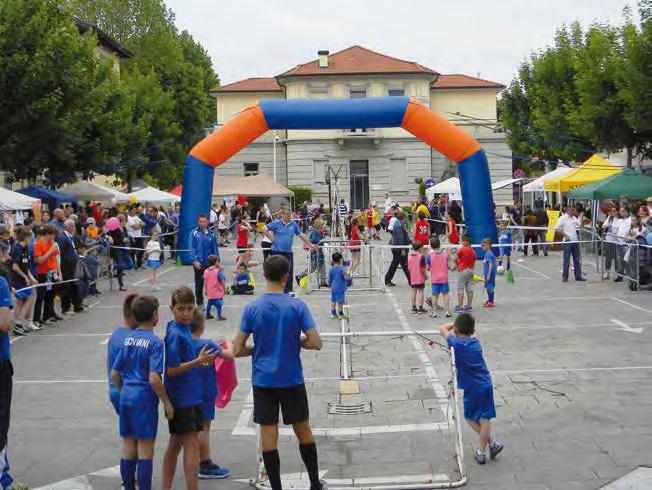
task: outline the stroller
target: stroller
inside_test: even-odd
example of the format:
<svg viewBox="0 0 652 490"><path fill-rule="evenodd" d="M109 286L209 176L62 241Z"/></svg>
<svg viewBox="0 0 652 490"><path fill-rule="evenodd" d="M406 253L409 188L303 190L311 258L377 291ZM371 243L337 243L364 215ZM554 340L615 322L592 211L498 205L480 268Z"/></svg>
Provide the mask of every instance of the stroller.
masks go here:
<svg viewBox="0 0 652 490"><path fill-rule="evenodd" d="M642 286L646 286L652 283L652 249L648 246L645 238L639 236L636 239L636 243L632 243L626 253L628 253L628 258L627 262L630 270L630 277L639 279L638 280L630 279L628 283L630 291L636 291Z"/></svg>

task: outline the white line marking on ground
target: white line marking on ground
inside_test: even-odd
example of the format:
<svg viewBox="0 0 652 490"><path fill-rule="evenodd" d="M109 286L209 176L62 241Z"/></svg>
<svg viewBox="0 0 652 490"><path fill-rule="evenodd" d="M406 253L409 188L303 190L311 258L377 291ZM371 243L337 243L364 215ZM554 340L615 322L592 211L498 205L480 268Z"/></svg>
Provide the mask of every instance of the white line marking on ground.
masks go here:
<svg viewBox="0 0 652 490"><path fill-rule="evenodd" d="M624 331L624 332L641 334L644 330L643 327L632 327L629 325L617 319L611 319L611 322L619 327L618 330Z"/></svg>
<svg viewBox="0 0 652 490"><path fill-rule="evenodd" d="M449 429L449 425L446 421L439 423L411 424L384 425L341 428L326 428L312 427L312 435L326 437L351 436L356 436L372 434L380 434L406 432L443 430ZM255 436L256 432L254 427L236 428L232 431L232 435ZM290 436L294 435L293 429L283 427L279 429L279 434L283 436Z"/></svg>
<svg viewBox="0 0 652 490"><path fill-rule="evenodd" d="M353 485L358 486L381 484L406 484L423 483L424 485L428 483L443 481L450 481L450 477L445 474L426 474L422 475L404 475L356 478L344 479L325 479L329 485Z"/></svg>
<svg viewBox="0 0 652 490"><path fill-rule="evenodd" d="M13 344L20 339L24 337L25 336L17 336L11 339L10 340L10 344Z"/></svg>
<svg viewBox="0 0 652 490"><path fill-rule="evenodd" d="M87 476L79 476L74 478L57 482L33 489L34 490L93 490L93 487L90 482Z"/></svg>
<svg viewBox="0 0 652 490"><path fill-rule="evenodd" d="M108 344L110 339L110 335L108 336L101 342L100 343L99 345L106 345Z"/></svg>
<svg viewBox="0 0 652 490"><path fill-rule="evenodd" d="M90 379L86 380L82 379L72 379L70 380L14 380L14 384L85 384L108 383L108 379Z"/></svg>
<svg viewBox="0 0 652 490"><path fill-rule="evenodd" d="M550 276L535 270L520 263L516 261L512 261L512 264L516 265L536 274L542 277L547 279L551 279Z"/></svg>
<svg viewBox="0 0 652 490"><path fill-rule="evenodd" d="M557 328L562 329L585 328L594 327L613 327L613 323L595 323L593 324L579 324L557 325L541 325L519 324L507 324L497 325L487 324L482 326L482 330L483 332L487 330L492 331L498 330L505 333L509 333L515 330L549 329L553 329ZM652 325L652 322L633 322L628 325Z"/></svg>
<svg viewBox="0 0 652 490"><path fill-rule="evenodd" d="M652 313L652 310L648 310L639 306L633 304L618 298L612 297L608 298L618 302L619 302L636 309L647 313Z"/></svg>
<svg viewBox="0 0 652 490"><path fill-rule="evenodd" d="M652 366L617 366L615 367L598 367L576 368L563 368L541 369L511 370L504 370L490 371L494 374L499 374L506 375L513 374L536 373L553 373L576 372L610 371L646 370L652 370Z"/></svg>
<svg viewBox="0 0 652 490"><path fill-rule="evenodd" d="M157 273L157 278L175 269L177 267L173 266L172 266L162 271ZM151 280L149 279L151 278L147 277L134 283L131 285L134 286L139 285L144 283L145 282Z"/></svg>

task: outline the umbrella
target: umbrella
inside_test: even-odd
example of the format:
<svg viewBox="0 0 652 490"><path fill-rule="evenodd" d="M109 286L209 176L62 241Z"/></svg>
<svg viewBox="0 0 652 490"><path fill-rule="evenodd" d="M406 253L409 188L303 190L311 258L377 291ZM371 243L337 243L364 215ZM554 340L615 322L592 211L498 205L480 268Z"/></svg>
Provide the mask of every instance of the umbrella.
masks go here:
<svg viewBox="0 0 652 490"><path fill-rule="evenodd" d="M6 211L9 210L25 210L32 209L34 203L38 203L39 199L34 198L0 187L0 210Z"/></svg>
<svg viewBox="0 0 652 490"><path fill-rule="evenodd" d="M569 194L569 198L574 199L588 199L595 200L614 199L625 197L632 199L644 199L652 195L652 177L646 175L635 169L627 168L619 172L594 183L588 184L573 190Z"/></svg>
<svg viewBox="0 0 652 490"><path fill-rule="evenodd" d="M129 197L134 199L139 202L150 203L164 203L179 202L182 200L179 196L166 192L160 190L153 187L147 187L138 191L128 194Z"/></svg>

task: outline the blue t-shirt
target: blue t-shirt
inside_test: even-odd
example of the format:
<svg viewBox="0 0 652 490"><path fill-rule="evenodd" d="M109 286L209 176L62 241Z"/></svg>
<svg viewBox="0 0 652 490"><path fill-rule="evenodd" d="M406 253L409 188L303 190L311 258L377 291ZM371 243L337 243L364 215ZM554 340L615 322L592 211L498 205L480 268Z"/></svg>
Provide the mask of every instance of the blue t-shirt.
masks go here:
<svg viewBox="0 0 652 490"><path fill-rule="evenodd" d="M202 401L202 385L199 366L178 375L165 377L165 388L173 407L180 408L200 406ZM196 358L194 340L191 334L189 326L172 321L167 326L165 341L166 356L165 361L166 367L177 367Z"/></svg>
<svg viewBox="0 0 652 490"><path fill-rule="evenodd" d="M213 405L216 397L218 393L216 379L215 364L208 366L199 368L202 388L202 403L206 405ZM204 346L208 346L209 349L217 352L219 358L219 354L224 349L209 339L199 338L200 339L193 338L195 349L195 357L197 357Z"/></svg>
<svg viewBox="0 0 652 490"><path fill-rule="evenodd" d="M301 346L300 335L315 327L315 323L306 304L300 300L285 294L274 294L266 293L256 300L247 304L243 310L240 327L241 332L253 335L254 342L252 364L253 364L252 385L263 387L290 387L299 385L304 383L302 364L300 356Z"/></svg>
<svg viewBox="0 0 652 490"><path fill-rule="evenodd" d="M486 250L484 258L483 263L484 278L486 283L495 283L496 273L496 258L491 249L487 251ZM491 276L487 276L490 263L492 266Z"/></svg>
<svg viewBox="0 0 652 490"><path fill-rule="evenodd" d="M475 390L492 386L492 380L484 359L481 345L478 338L460 337L450 334L447 338L447 344L455 349L455 359L457 370L457 380L460 388L464 390Z"/></svg>
<svg viewBox="0 0 652 490"><path fill-rule="evenodd" d="M134 331L131 328L120 326L114 330L109 339L107 346L107 372L110 389L116 389L111 378L111 370L120 351L124 344L124 339Z"/></svg>
<svg viewBox="0 0 652 490"><path fill-rule="evenodd" d="M331 289L332 293L338 294L346 292L347 286L345 276L345 272L342 266L337 265L331 268L329 272L329 282Z"/></svg>
<svg viewBox="0 0 652 490"><path fill-rule="evenodd" d="M157 396L151 387L149 380L149 374L153 372L163 374L164 343L151 329L134 329L123 339L123 344L112 368L120 373L122 381L122 387L120 397L120 406L140 406L158 400Z"/></svg>
<svg viewBox="0 0 652 490"><path fill-rule="evenodd" d="M14 308L11 296L11 292L7 280L2 276L0 276L0 307ZM10 345L9 334L6 332L0 332L0 362L10 359Z"/></svg>
<svg viewBox="0 0 652 490"><path fill-rule="evenodd" d="M267 225L267 229L274 233L274 238L271 248L272 252L292 253L293 240L294 236L299 236L302 232L298 225L295 221L290 221L287 225L281 220L275 220Z"/></svg>
<svg viewBox="0 0 652 490"><path fill-rule="evenodd" d="M239 274L238 272L235 276L235 283L239 286L244 286L249 285L250 280L249 273Z"/></svg>
<svg viewBox="0 0 652 490"><path fill-rule="evenodd" d="M500 245L511 244L512 242L512 234L511 230L507 229L505 230L499 230L499 237L498 235Z"/></svg>

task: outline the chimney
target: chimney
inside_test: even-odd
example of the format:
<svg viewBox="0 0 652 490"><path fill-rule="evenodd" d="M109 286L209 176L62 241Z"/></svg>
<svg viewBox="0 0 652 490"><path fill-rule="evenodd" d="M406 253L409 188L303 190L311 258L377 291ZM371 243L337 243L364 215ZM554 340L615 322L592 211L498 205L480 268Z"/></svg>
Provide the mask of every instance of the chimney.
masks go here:
<svg viewBox="0 0 652 490"><path fill-rule="evenodd" d="M328 68L329 64L329 51L327 50L319 50L318 53L318 64L319 68Z"/></svg>

